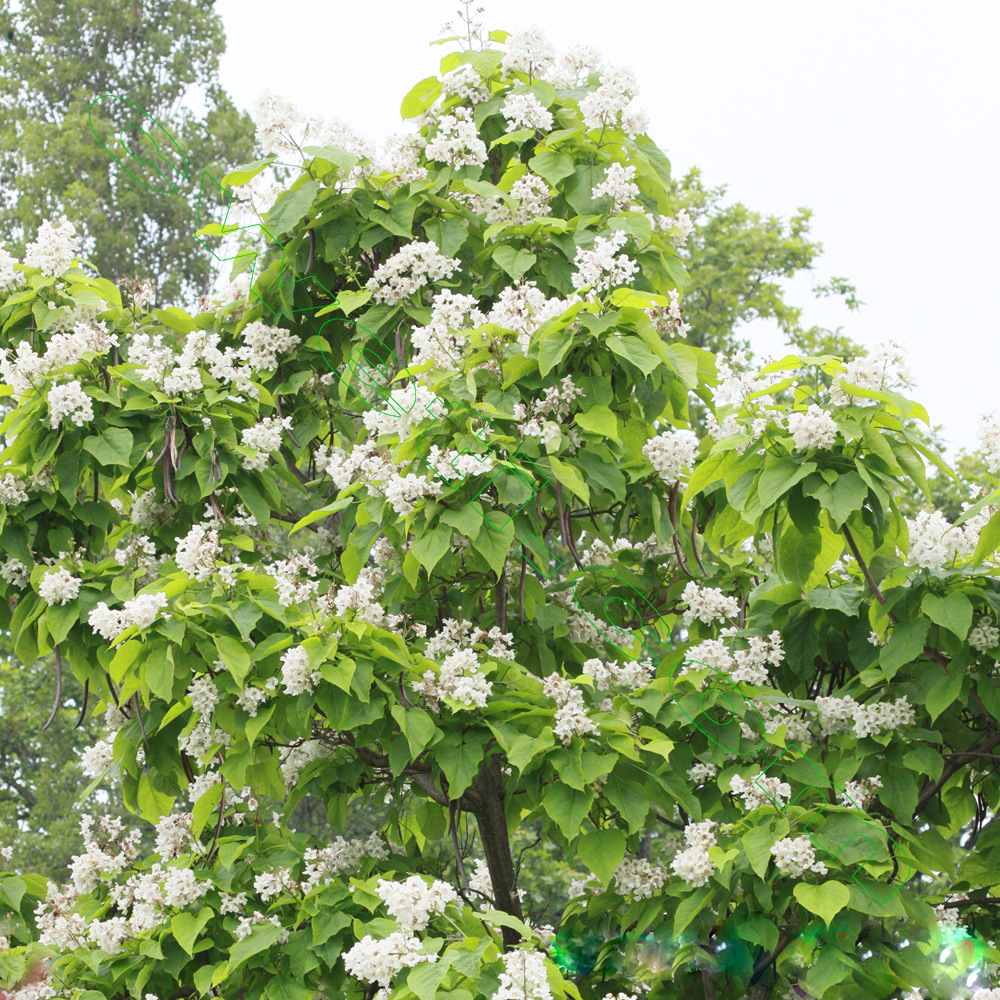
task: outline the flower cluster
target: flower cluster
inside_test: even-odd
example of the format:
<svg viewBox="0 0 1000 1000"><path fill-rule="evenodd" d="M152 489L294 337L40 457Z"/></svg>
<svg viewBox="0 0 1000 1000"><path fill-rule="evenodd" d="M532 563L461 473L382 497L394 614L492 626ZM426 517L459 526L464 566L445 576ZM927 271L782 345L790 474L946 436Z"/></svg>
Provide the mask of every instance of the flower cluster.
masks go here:
<svg viewBox="0 0 1000 1000"><path fill-rule="evenodd" d="M28 268L39 268L42 274L51 276L64 274L72 265L73 261L79 257L81 250L80 242L75 227L65 216L61 216L57 223L47 220L42 223L38 231L35 241L27 245L24 262Z"/></svg>
<svg viewBox="0 0 1000 1000"><path fill-rule="evenodd" d="M718 824L713 820L706 820L698 823L688 823L684 830L684 840L688 846L676 854L671 863L671 867L674 873L694 887L704 886L716 867L708 854L709 849L717 844L717 836L712 828Z"/></svg>
<svg viewBox="0 0 1000 1000"><path fill-rule="evenodd" d="M841 698L820 696L815 699L820 716L821 733L824 737L846 731L853 724L854 735L858 738L893 730L903 725L912 725L915 721L915 710L906 697L897 698L894 702L858 704L850 695Z"/></svg>
<svg viewBox="0 0 1000 1000"><path fill-rule="evenodd" d="M629 70L606 65L600 68L601 84L579 102L584 125L589 129L619 128L631 139L648 128L648 119L644 112L639 111L635 104L638 88L634 74Z"/></svg>
<svg viewBox="0 0 1000 1000"><path fill-rule="evenodd" d="M308 652L302 645L287 650L281 657L282 669L282 680L286 693L293 696L306 692L311 693L321 678L321 674L311 667Z"/></svg>
<svg viewBox="0 0 1000 1000"><path fill-rule="evenodd" d="M64 605L74 600L78 597L82 582L80 578L74 576L64 569L45 574L40 581L38 592L47 605Z"/></svg>
<svg viewBox="0 0 1000 1000"><path fill-rule="evenodd" d="M591 658L584 662L582 669L583 673L593 677L595 690L601 691L615 689L627 692L636 691L648 685L656 671L651 661L633 661L623 665L606 662L598 658Z"/></svg>
<svg viewBox="0 0 1000 1000"><path fill-rule="evenodd" d="M459 261L441 254L434 242L410 242L380 265L365 286L372 291L375 301L395 305L425 286L429 281L450 277L459 266Z"/></svg>
<svg viewBox="0 0 1000 1000"><path fill-rule="evenodd" d="M639 265L624 253L618 253L628 240L628 236L623 230L616 230L606 237L596 236L590 249L579 247L574 258L574 263L577 269L571 276L573 287L579 291L591 287L590 298L595 294L607 291L614 287L625 284L639 271Z"/></svg>
<svg viewBox="0 0 1000 1000"><path fill-rule="evenodd" d="M404 931L395 931L382 939L376 939L366 933L343 957L346 972L356 978L388 989L394 976L404 968L410 968L424 962L437 960L437 955L425 953L419 939Z"/></svg>
<svg viewBox="0 0 1000 1000"><path fill-rule="evenodd" d="M733 596L725 595L720 588L701 587L695 581L689 581L685 588L680 599L688 606L683 615L684 624L689 627L696 619L709 626L717 621L735 620L739 614L739 602Z"/></svg>
<svg viewBox="0 0 1000 1000"><path fill-rule="evenodd" d="M792 790L790 785L774 776L766 777L762 771L749 781L735 774L730 781L730 791L742 797L746 811L752 811L764 805L777 803L779 808L783 808L790 799Z"/></svg>
<svg viewBox="0 0 1000 1000"><path fill-rule="evenodd" d="M431 670L426 670L420 680L412 682L414 691L422 696L433 711L440 712L440 699L448 698L457 702L464 708L485 707L493 686L482 673L476 653L470 649L459 649L450 653L445 657L438 674Z"/></svg>
<svg viewBox="0 0 1000 1000"><path fill-rule="evenodd" d="M584 737L597 734L599 729L587 712L584 702L582 689L556 673L551 673L544 681L543 691L546 697L555 701L557 705L553 734L562 739L563 744L569 746L574 736Z"/></svg>
<svg viewBox="0 0 1000 1000"><path fill-rule="evenodd" d="M989 471L993 474L1000 473L1000 411L996 411L980 419L978 430L978 434Z"/></svg>
<svg viewBox="0 0 1000 1000"><path fill-rule="evenodd" d="M805 412L794 412L788 415L787 426L792 436L795 451L808 451L814 449L829 449L833 447L837 433L837 424L831 414L817 405L812 403Z"/></svg>
<svg viewBox="0 0 1000 1000"><path fill-rule="evenodd" d="M502 72L508 75L517 72L536 77L552 64L555 54L554 49L542 30L536 25L510 34L506 42L506 52L501 63Z"/></svg>
<svg viewBox="0 0 1000 1000"><path fill-rule="evenodd" d="M672 484L691 471L696 457L697 444L690 434L682 431L665 431L645 443L641 451L664 482Z"/></svg>
<svg viewBox="0 0 1000 1000"><path fill-rule="evenodd" d="M845 372L834 379L831 396L833 403L842 404L852 400L850 386L873 391L880 391L908 381L910 374L902 347L892 340L879 345L873 352L848 362ZM858 399L864 397L852 397Z"/></svg>
<svg viewBox="0 0 1000 1000"><path fill-rule="evenodd" d="M676 288L668 291L669 303L666 305L654 305L647 308L645 312L657 334L663 337L685 337L691 326L683 320L683 308L680 304L680 293ZM714 415L708 414L710 418L714 419Z"/></svg>
<svg viewBox="0 0 1000 1000"><path fill-rule="evenodd" d="M604 180L593 187L591 194L593 201L608 197L612 200L611 213L619 213L627 210L639 196L640 192L638 185L634 183L637 168L633 165L624 165L620 163L612 163L607 168Z"/></svg>
<svg viewBox="0 0 1000 1000"><path fill-rule="evenodd" d="M435 161L458 167L467 165L482 166L487 160L487 147L479 135L470 109L461 106L454 109L454 114L443 115L439 120L434 138L428 141L424 151L428 160Z"/></svg>
<svg viewBox="0 0 1000 1000"><path fill-rule="evenodd" d="M827 866L821 862L817 862L815 858L815 850L808 836L804 835L796 838L783 838L772 845L770 852L773 856L777 867L781 873L797 877L802 875L807 871L812 871L818 874L827 874Z"/></svg>
<svg viewBox="0 0 1000 1000"><path fill-rule="evenodd" d="M546 131L551 130L554 120L552 115L533 94L512 94L506 100L501 110L507 121L507 133L521 128Z"/></svg>
<svg viewBox="0 0 1000 1000"><path fill-rule="evenodd" d="M375 893L383 900L389 913L405 930L418 931L426 927L434 913L443 913L448 903L459 902L459 897L453 887L435 878L430 885L419 875L413 875L401 883L379 878Z"/></svg>
<svg viewBox="0 0 1000 1000"><path fill-rule="evenodd" d="M970 631L967 640L969 645L981 653L986 653L1000 645L1000 629L988 618L982 617Z"/></svg>
<svg viewBox="0 0 1000 1000"><path fill-rule="evenodd" d="M978 540L978 525L971 519L961 527L953 527L940 511L920 511L914 519L906 519L909 535L909 559L914 565L931 570L941 570L958 557L967 558L974 553Z"/></svg>
<svg viewBox="0 0 1000 1000"><path fill-rule="evenodd" d="M51 428L57 428L67 420L80 428L94 419L92 401L83 389L79 381L74 380L67 383L53 386L46 395L49 411L49 420Z"/></svg>
<svg viewBox="0 0 1000 1000"><path fill-rule="evenodd" d="M653 865L648 861L640 858L625 858L616 869L613 876L618 894L631 896L635 899L651 898L663 888L668 877L668 870L661 866Z"/></svg>
<svg viewBox="0 0 1000 1000"><path fill-rule="evenodd" d="M161 610L167 606L168 600L164 592L141 594L129 601L125 602L121 609L114 610L109 608L106 602L100 602L89 612L88 623L94 632L109 641L118 637L124 629L134 626L140 629L146 629L152 624ZM165 620L171 616L164 615Z"/></svg>
<svg viewBox="0 0 1000 1000"><path fill-rule="evenodd" d="M552 993L548 981L544 954L538 951L525 949L518 949L506 952L501 956L505 969L500 975L500 987L493 995L493 1000L552 1000Z"/></svg>

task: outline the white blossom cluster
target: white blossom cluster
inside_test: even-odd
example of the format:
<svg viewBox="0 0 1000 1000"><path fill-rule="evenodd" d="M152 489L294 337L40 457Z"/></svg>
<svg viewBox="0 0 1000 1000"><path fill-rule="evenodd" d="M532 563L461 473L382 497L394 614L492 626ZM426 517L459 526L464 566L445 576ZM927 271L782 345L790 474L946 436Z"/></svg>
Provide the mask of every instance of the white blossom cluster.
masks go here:
<svg viewBox="0 0 1000 1000"><path fill-rule="evenodd" d="M241 330L242 344L236 351L236 357L246 362L252 370L274 371L278 365L278 355L286 353L300 343L300 338L284 328L270 325L260 321L252 321ZM235 382L238 389L241 385L238 371L231 368L230 348L218 360L212 350L214 335L208 333L203 356L209 363L209 370L215 377Z"/></svg>
<svg viewBox="0 0 1000 1000"><path fill-rule="evenodd" d="M487 147L478 134L478 129L473 119L471 109L460 106L455 108L453 114L442 115L437 124L437 130L433 138L428 141L424 151L428 160L445 163L451 166L482 166L487 160Z"/></svg>
<svg viewBox="0 0 1000 1000"><path fill-rule="evenodd" d="M236 705L247 713L251 718L256 717L260 707L272 697L278 685L279 681L277 677L271 677L266 680L263 689L250 685L244 688L236 698Z"/></svg>
<svg viewBox="0 0 1000 1000"><path fill-rule="evenodd" d="M641 191L635 182L636 166L613 163L607 167L604 180L592 187L591 197L595 201L608 196L612 201L611 212L615 214L628 210L639 196Z"/></svg>
<svg viewBox="0 0 1000 1000"><path fill-rule="evenodd" d="M441 254L436 245L430 241L423 242L415 241L401 247L399 251L381 264L366 284L366 288L371 289L375 301L393 305L397 304L427 285L429 281L450 277L459 266L459 261Z"/></svg>
<svg viewBox="0 0 1000 1000"><path fill-rule="evenodd" d="M26 503L28 499L28 494L25 487L26 483L7 472L0 479L0 501L8 506Z"/></svg>
<svg viewBox="0 0 1000 1000"><path fill-rule="evenodd" d="M197 842L192 831L193 815L189 812L180 812L166 815L162 817L156 827L157 833L155 843L155 849L163 862L174 859L197 848Z"/></svg>
<svg viewBox="0 0 1000 1000"><path fill-rule="evenodd" d="M774 415L780 415L780 411L776 411L774 397L766 392L778 382L776 374L763 376L749 368L749 360L745 351L739 350L730 355L719 354L716 361L718 377L718 384L712 389L713 399L717 406L729 404L752 405L756 410L764 412L773 411ZM753 436L759 436L767 422L767 417L758 417L752 426ZM765 393L750 402L749 397L759 393Z"/></svg>
<svg viewBox="0 0 1000 1000"><path fill-rule="evenodd" d="M299 887L297 881L291 877L291 870L287 867L279 867L274 870L261 873L255 876L254 883L254 890L263 901L267 902L276 897L286 893L293 894L297 892Z"/></svg>
<svg viewBox="0 0 1000 1000"><path fill-rule="evenodd" d="M105 353L118 343L118 335L107 332L106 323L82 320L75 323L70 332L59 332L51 334L43 355L36 355L28 341L19 341L13 353L9 350L3 352L3 357L0 361L0 376L19 394L23 394L40 378L77 363L88 354L100 355ZM57 394L57 403L61 397Z"/></svg>
<svg viewBox="0 0 1000 1000"><path fill-rule="evenodd" d="M74 260L80 256L81 246L75 227L64 215L55 224L50 220L43 221L39 229L35 241L27 245L24 262L28 268L39 268L42 274L52 276L61 275L71 267Z"/></svg>
<svg viewBox="0 0 1000 1000"><path fill-rule="evenodd" d="M716 868L708 853L709 849L717 844L717 836L713 828L718 824L713 820L706 820L698 823L687 823L683 835L687 847L676 854L671 863L671 868L675 874L694 887L704 886Z"/></svg>
<svg viewBox="0 0 1000 1000"><path fill-rule="evenodd" d="M838 794L843 806L855 805L860 809L864 809L874 796L877 788L883 787L882 779L878 775L856 780L846 781L843 791Z"/></svg>
<svg viewBox="0 0 1000 1000"><path fill-rule="evenodd" d="M377 436L385 434L396 434L401 442L409 437L412 428L429 417L440 418L445 409L434 392L422 384L415 384L411 386L395 389L387 394L392 403L387 401L383 404L387 412L380 408L365 411L362 418L366 429Z"/></svg>
<svg viewBox="0 0 1000 1000"><path fill-rule="evenodd" d="M427 325L414 327L411 333L411 344L415 352L411 364L415 367L431 362L440 370L457 371L468 341L458 337L450 331L461 331L474 329L485 322L486 318L478 308L475 296L458 294L449 289L442 289L435 292L432 300L431 317Z"/></svg>
<svg viewBox="0 0 1000 1000"><path fill-rule="evenodd" d="M689 626L696 620L709 626L716 621L724 621L737 618L739 613L739 603L735 597L725 595L720 588L701 587L694 581L689 581L680 598L687 606L683 616L684 625Z"/></svg>
<svg viewBox="0 0 1000 1000"><path fill-rule="evenodd" d="M114 639L125 629L132 626L142 629L148 628L155 620L160 611L167 606L168 600L164 592L149 594L141 594L129 601L125 602L121 609L110 609L105 602L100 602L89 612L88 623L94 632L110 642ZM171 615L163 615L164 619L169 619Z"/></svg>
<svg viewBox="0 0 1000 1000"><path fill-rule="evenodd" d="M241 442L243 446L255 450L255 454L243 460L243 467L253 471L264 471L270 462L269 453L281 450L282 431L290 430L292 423L292 417L267 417L250 427L241 431Z"/></svg>
<svg viewBox="0 0 1000 1000"><path fill-rule="evenodd" d="M766 685L768 681L767 665L778 666L785 659L780 633L775 629L768 637L752 636L745 637L749 648L730 651L723 639L709 639L689 648L684 668L679 672L681 676L704 665L726 672L735 681L758 685ZM702 683L711 683L710 676Z"/></svg>
<svg viewBox="0 0 1000 1000"><path fill-rule="evenodd" d="M24 272L15 270L14 265L18 261L6 249L0 246L0 293L10 292L24 284L25 279Z"/></svg>
<svg viewBox="0 0 1000 1000"><path fill-rule="evenodd" d="M960 527L952 526L940 511L920 511L914 519L906 519L909 536L908 557L912 564L927 569L940 571L957 558L968 558L975 552L982 520L973 517Z"/></svg>
<svg viewBox="0 0 1000 1000"><path fill-rule="evenodd" d="M308 848L303 855L304 860L302 887L306 894L318 887L322 888L328 885L342 872L357 872L363 861L370 858L385 861L389 859L389 853L385 842L379 834L374 833L363 839L346 839L338 835L333 843L322 849Z"/></svg>
<svg viewBox="0 0 1000 1000"><path fill-rule="evenodd" d="M742 797L745 810L752 811L764 805L778 803L779 808L783 808L791 798L791 785L774 776L766 776L760 771L753 779L747 780L737 774L732 777L730 783L730 791Z"/></svg>
<svg viewBox="0 0 1000 1000"><path fill-rule="evenodd" d="M506 132L510 132L523 128L545 131L551 130L554 122L553 115L538 99L534 94L510 94L501 108L502 113L507 121Z"/></svg>
<svg viewBox="0 0 1000 1000"><path fill-rule="evenodd" d="M221 551L221 545L217 530L207 529L202 525L194 524L186 536L174 538L177 543L174 557L177 567L199 582L205 582L215 572L217 560Z"/></svg>
<svg viewBox="0 0 1000 1000"><path fill-rule="evenodd" d="M437 961L437 955L423 952L420 939L404 931L395 931L382 939L376 939L367 934L342 956L347 973L358 979L388 988L393 977L404 968L410 968L426 961Z"/></svg>
<svg viewBox="0 0 1000 1000"><path fill-rule="evenodd" d="M903 349L897 342L889 341L877 346L875 350L864 356L853 359L847 363L845 372L833 380L831 399L835 404L844 404L852 399L849 386L855 386L862 389L880 391L909 381L910 374ZM864 397L852 397L860 400L864 401Z"/></svg>
<svg viewBox="0 0 1000 1000"><path fill-rule="evenodd" d="M207 675L203 675L194 679L187 692L190 699L192 709L205 717L210 716L220 701L220 694L212 678Z"/></svg>
<svg viewBox="0 0 1000 1000"><path fill-rule="evenodd" d="M628 240L628 234L621 230L616 230L606 237L596 236L590 248L578 247L573 263L577 269L571 276L573 287L579 291L590 286L592 296L628 282L639 270L639 265L625 253L618 253L625 245Z"/></svg>
<svg viewBox="0 0 1000 1000"><path fill-rule="evenodd" d="M379 878L375 892L385 905L388 912L404 930L417 931L425 929L433 915L443 913L449 903L459 902L458 894L450 884L435 879L429 885L420 875L414 875L401 882Z"/></svg>
<svg viewBox="0 0 1000 1000"><path fill-rule="evenodd" d="M678 431L665 431L647 441L643 446L642 451L644 455L664 482L673 483L690 472L695 460L697 449L697 443L688 432Z"/></svg>
<svg viewBox="0 0 1000 1000"><path fill-rule="evenodd" d="M603 661L598 658L591 658L583 663L582 672L594 678L594 688L599 691L616 689L626 692L636 691L648 685L655 673L655 668L650 660L628 662L624 665Z"/></svg>
<svg viewBox="0 0 1000 1000"><path fill-rule="evenodd" d="M500 986L491 1000L552 1000L552 993L548 982L544 954L535 950L523 949L515 949L504 953L501 957L504 964L504 970L500 975Z"/></svg>
<svg viewBox="0 0 1000 1000"><path fill-rule="evenodd" d="M385 610L378 600L385 577L384 571L377 567L364 566L354 584L343 584L335 591L331 604L329 592L319 599L320 611L341 618L350 610L354 610L356 618L381 627L385 622Z"/></svg>
<svg viewBox="0 0 1000 1000"><path fill-rule="evenodd" d="M437 675L431 670L426 670L420 680L413 682L413 690L422 696L434 712L440 712L440 699L451 698L466 708L485 707L493 686L482 673L476 653L470 649L461 649L450 653L446 656Z"/></svg>
<svg viewBox="0 0 1000 1000"><path fill-rule="evenodd" d="M461 102L476 104L488 99L490 95L490 91L478 70L470 64L465 64L444 75L441 82L442 88L442 96L445 100L450 97L456 98Z"/></svg>
<svg viewBox="0 0 1000 1000"><path fill-rule="evenodd" d="M765 734L774 734L782 726L786 727L785 739L799 744L812 742L812 735L807 721L798 714L796 709L790 709L754 700L753 704L763 720ZM742 734L749 739L756 739L759 735L741 719L740 726Z"/></svg>
<svg viewBox="0 0 1000 1000"><path fill-rule="evenodd" d="M81 771L86 777L95 778L104 773L114 762L113 739L100 739L94 744L84 749L81 754Z"/></svg>
<svg viewBox="0 0 1000 1000"><path fill-rule="evenodd" d="M518 72L537 77L552 64L555 56L555 50L540 27L536 25L511 33L506 40L506 52L501 63L501 72L506 75Z"/></svg>
<svg viewBox="0 0 1000 1000"><path fill-rule="evenodd" d="M718 773L718 769L716 765L710 762L696 762L687 772L687 776L692 783L697 785L715 777Z"/></svg>
<svg viewBox="0 0 1000 1000"><path fill-rule="evenodd" d="M979 418L978 434L988 469L994 475L1000 472L1000 410ZM0 279L0 286L2 286L2 279Z"/></svg>
<svg viewBox="0 0 1000 1000"><path fill-rule="evenodd" d="M647 860L640 858L625 858L613 872L617 893L639 899L650 898L659 892L665 884L669 874L667 869L658 865L653 865Z"/></svg>
<svg viewBox="0 0 1000 1000"><path fill-rule="evenodd" d="M313 761L322 757L327 753L323 743L318 740L307 740L300 744L289 748L283 758L280 767L286 789L292 789L301 771Z"/></svg>
<svg viewBox="0 0 1000 1000"><path fill-rule="evenodd" d="M283 607L289 607L311 599L318 591L319 583L315 578L319 573L319 569L314 560L312 548L308 546L301 550L290 555L285 559L279 560L266 564L266 572L274 579L279 603Z"/></svg>
<svg viewBox="0 0 1000 1000"><path fill-rule="evenodd" d="M564 745L570 745L574 736L584 737L599 734L599 728L587 712L581 688L554 672L544 679L543 692L546 697L555 701L557 705L553 734L561 739Z"/></svg>
<svg viewBox="0 0 1000 1000"><path fill-rule="evenodd" d="M540 218L548 215L551 195L548 182L529 171L513 182L508 196L517 202L517 207L513 211L503 200L496 198L484 205L487 225L506 223L517 226L528 225Z"/></svg>
<svg viewBox="0 0 1000 1000"><path fill-rule="evenodd" d="M669 301L668 305L654 305L646 309L645 313L651 322L657 334L662 337L685 337L691 326L683 320L683 308L680 304L680 292L676 289L670 289L668 293ZM714 420L714 414L707 415Z"/></svg>
<svg viewBox="0 0 1000 1000"><path fill-rule="evenodd" d="M815 861L815 850L809 837L805 835L795 838L784 838L774 843L770 849L780 873L800 878L806 871L812 871L818 874L827 874L827 867L824 863Z"/></svg>
<svg viewBox="0 0 1000 1000"><path fill-rule="evenodd" d="M569 89L586 82L591 72L596 72L602 61L601 53L595 47L583 45L573 45L560 55L557 61L546 73L546 79L558 88Z"/></svg>
<svg viewBox="0 0 1000 1000"><path fill-rule="evenodd" d="M78 597L82 582L80 578L73 576L67 569L59 569L58 571L46 573L40 581L38 591L42 599L49 605L64 605L74 600Z"/></svg>
<svg viewBox="0 0 1000 1000"><path fill-rule="evenodd" d="M971 647L984 654L1000 645L1000 630L988 617L981 617L969 632L967 641Z"/></svg>
<svg viewBox="0 0 1000 1000"><path fill-rule="evenodd" d="M61 426L66 420L79 427L93 421L94 417L92 401L83 389L79 381L74 380L63 384L52 386L47 395L50 426L54 429Z"/></svg>
<svg viewBox="0 0 1000 1000"><path fill-rule="evenodd" d="M978 988L973 991L970 1000L1000 1000L1000 986L993 988Z"/></svg>
<svg viewBox="0 0 1000 1000"><path fill-rule="evenodd" d="M686 243L688 237L695 229L694 224L686 210L680 209L675 217L654 215L647 212L647 216L653 229L663 233L669 233L670 241L675 248L683 247Z"/></svg>
<svg viewBox="0 0 1000 1000"><path fill-rule="evenodd" d="M557 384L546 388L541 399L532 400L529 405L519 402L513 405L512 414L514 419L523 422L517 427L520 435L540 438L543 443L547 444L555 440L562 432L560 425L574 408L573 403L584 395L583 390L576 385L571 375L567 375ZM580 437L573 438L573 428L566 428L565 432L570 436L572 442L577 446L581 443Z"/></svg>
<svg viewBox="0 0 1000 1000"><path fill-rule="evenodd" d="M847 731L853 725L854 734L858 738L893 730L903 725L912 725L915 721L915 710L906 697L897 698L894 702L858 704L851 696L840 697L820 696L815 699L820 716L821 735L825 736Z"/></svg>
<svg viewBox="0 0 1000 1000"><path fill-rule="evenodd" d="M792 436L794 451L823 450L833 448L837 433L837 425L832 415L817 405L812 403L805 412L796 411L787 416L787 427Z"/></svg>
<svg viewBox="0 0 1000 1000"><path fill-rule="evenodd" d="M579 102L584 125L589 129L618 128L631 139L648 128L648 116L636 106L635 100L638 94L638 86L634 75L630 70L605 64L600 67L600 85Z"/></svg>
<svg viewBox="0 0 1000 1000"><path fill-rule="evenodd" d="M303 646L299 645L290 649L283 653L281 658L282 670L282 680L286 693L293 696L306 692L311 693L321 678L320 672L311 667L308 652Z"/></svg>
<svg viewBox="0 0 1000 1000"><path fill-rule="evenodd" d="M528 280L502 289L484 321L515 332L520 349L526 352L532 335L545 322L560 315L579 298L575 296L565 299L546 296L536 285L534 281Z"/></svg>
<svg viewBox="0 0 1000 1000"><path fill-rule="evenodd" d="M30 571L28 566L13 556L8 555L0 567L0 577L9 584L19 589L25 589L30 581Z"/></svg>

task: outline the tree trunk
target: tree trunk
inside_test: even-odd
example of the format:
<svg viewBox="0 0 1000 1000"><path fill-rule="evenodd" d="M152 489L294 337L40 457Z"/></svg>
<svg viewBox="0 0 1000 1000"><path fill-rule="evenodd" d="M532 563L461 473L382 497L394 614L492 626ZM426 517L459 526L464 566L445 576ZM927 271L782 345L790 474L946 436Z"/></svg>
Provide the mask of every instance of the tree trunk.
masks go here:
<svg viewBox="0 0 1000 1000"><path fill-rule="evenodd" d="M476 786L481 801L474 811L492 884L494 901L498 909L522 920L522 912L515 882L515 876L504 806L505 793L503 789L500 754L495 754L482 762ZM509 949L520 941L520 935L512 928L503 927L501 930L505 949Z"/></svg>

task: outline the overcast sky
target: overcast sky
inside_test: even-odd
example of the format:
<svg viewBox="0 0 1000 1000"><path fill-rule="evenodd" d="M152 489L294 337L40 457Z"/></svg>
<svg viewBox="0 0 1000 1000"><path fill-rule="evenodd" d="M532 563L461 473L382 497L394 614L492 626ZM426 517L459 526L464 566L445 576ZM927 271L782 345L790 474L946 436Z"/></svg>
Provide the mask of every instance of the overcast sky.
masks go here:
<svg viewBox="0 0 1000 1000"><path fill-rule="evenodd" d="M814 276L792 284L792 300L805 306L805 322L837 327L869 347L892 337L907 346L917 387L914 393L953 445L975 447L977 417L1000 406L1000 315L994 302L1000 270L1000 209L996 195L1000 80L994 48L1000 35L1000 4L962 0L954 4L888 0L613 0L483 0L487 27L514 30L538 23L559 50L576 43L595 45L610 60L636 71L652 138L668 153L675 175L697 164L709 185L728 184L729 195L759 212L787 217L802 205L814 209L813 233L826 249ZM375 141L401 128L400 100L416 81L438 72L439 59L450 47L426 45L455 13L455 0L381 0L376 4L349 4L341 0L217 0L229 39L220 77L239 104L248 107L264 87L290 98L305 112L341 118ZM836 275L854 280L865 304L859 313L810 296L812 283ZM769 323L752 327L753 344L760 353L782 353L780 337Z"/></svg>

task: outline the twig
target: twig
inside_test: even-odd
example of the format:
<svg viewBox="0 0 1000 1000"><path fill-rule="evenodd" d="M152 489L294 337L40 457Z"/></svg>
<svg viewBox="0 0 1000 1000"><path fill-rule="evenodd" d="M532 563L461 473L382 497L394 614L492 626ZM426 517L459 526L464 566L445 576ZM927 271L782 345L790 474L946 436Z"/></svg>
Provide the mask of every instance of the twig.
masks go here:
<svg viewBox="0 0 1000 1000"><path fill-rule="evenodd" d="M913 823L919 814L940 790L947 781L964 766L1000 744L1000 734L994 734L975 750L955 755L943 769L940 778L919 795L917 804L912 815Z"/></svg>
<svg viewBox="0 0 1000 1000"><path fill-rule="evenodd" d="M697 519L696 517L692 519L691 539L694 556L703 575L708 576L707 571L703 563L699 553L697 539Z"/></svg>
<svg viewBox="0 0 1000 1000"><path fill-rule="evenodd" d="M78 721L73 728L80 728L84 721L89 699L89 678L85 679L83 698L83 702Z"/></svg>
<svg viewBox="0 0 1000 1000"><path fill-rule="evenodd" d="M862 556L852 534L845 523L842 529L843 533L854 556L873 595L880 605L884 606L886 601ZM889 619L892 624L898 624L898 619L890 609L887 613Z"/></svg>

